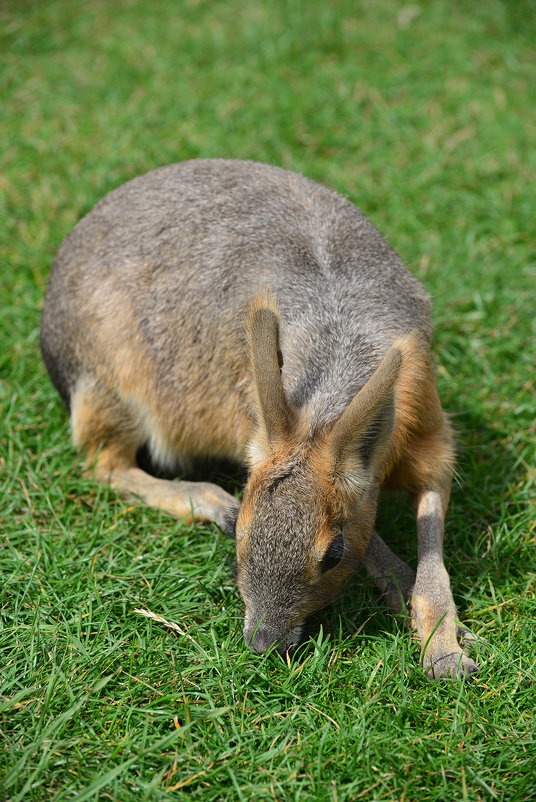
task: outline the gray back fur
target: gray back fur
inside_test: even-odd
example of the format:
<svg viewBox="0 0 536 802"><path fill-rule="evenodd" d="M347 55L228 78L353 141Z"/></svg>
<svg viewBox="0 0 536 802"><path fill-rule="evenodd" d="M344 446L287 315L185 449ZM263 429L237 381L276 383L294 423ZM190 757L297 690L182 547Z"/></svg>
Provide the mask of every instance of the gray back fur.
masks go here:
<svg viewBox="0 0 536 802"><path fill-rule="evenodd" d="M51 273L41 332L42 352L54 382L67 404L74 383L95 356L83 335L102 317L116 314L118 343L133 336L129 328L121 329L124 304L128 303L137 325L136 337L152 355L158 385L176 389L178 405L182 394L189 386L192 363L204 364L203 387L199 388L199 367L194 372L199 391L217 395L238 390L246 368L245 310L257 291L267 289L277 298L281 316L282 379L286 395L295 407L311 406L314 428L338 417L378 364L390 344L399 335L416 328L430 340L429 297L372 224L353 204L339 195L299 175L275 167L239 160L196 160L159 168L114 190L80 221L62 244Z"/></svg>

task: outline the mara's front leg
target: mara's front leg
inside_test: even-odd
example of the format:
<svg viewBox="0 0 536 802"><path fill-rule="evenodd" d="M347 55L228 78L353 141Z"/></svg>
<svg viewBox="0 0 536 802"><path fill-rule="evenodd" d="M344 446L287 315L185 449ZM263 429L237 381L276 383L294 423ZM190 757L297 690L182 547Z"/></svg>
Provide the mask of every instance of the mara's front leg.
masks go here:
<svg viewBox="0 0 536 802"><path fill-rule="evenodd" d="M444 523L450 492L451 474L447 469L434 487L422 490L415 494L418 538L418 566L411 601L412 616L421 642L424 666L430 678L457 677L470 674L477 670L477 664L465 654L457 640L457 615L451 591L449 577L443 561L443 545Z"/></svg>

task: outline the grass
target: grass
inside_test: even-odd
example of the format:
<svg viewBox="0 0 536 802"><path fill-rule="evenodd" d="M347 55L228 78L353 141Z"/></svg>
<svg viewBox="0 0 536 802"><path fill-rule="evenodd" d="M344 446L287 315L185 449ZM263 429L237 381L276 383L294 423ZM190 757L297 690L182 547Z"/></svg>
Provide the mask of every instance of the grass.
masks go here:
<svg viewBox="0 0 536 802"><path fill-rule="evenodd" d="M536 630L534 309L536 268L534 225L536 166L535 4L529 0L460 4L437 0L421 4L265 0L73 2L54 0L42 4L4 0L0 18L2 160L0 234L2 269L0 380L1 429L0 794L7 800L259 799L295 800L526 800L535 797ZM67 417L43 369L38 349L39 315L49 266L61 239L84 212L121 181L161 164L202 155L248 157L301 171L349 196L373 219L435 297L436 357L442 398L459 431L459 475L447 521L446 557L461 618L476 634L480 673L472 682L429 684L418 667L418 643L385 610L367 580L353 578L337 603L314 618L311 639L288 666L276 655L252 656L241 643L242 608L232 574L233 544L211 527L188 527L151 509L131 507L81 475L80 457L70 448ZM379 529L407 560L416 560L412 514L396 499L387 499L379 515ZM151 610L180 625L183 635L134 612L137 607Z"/></svg>

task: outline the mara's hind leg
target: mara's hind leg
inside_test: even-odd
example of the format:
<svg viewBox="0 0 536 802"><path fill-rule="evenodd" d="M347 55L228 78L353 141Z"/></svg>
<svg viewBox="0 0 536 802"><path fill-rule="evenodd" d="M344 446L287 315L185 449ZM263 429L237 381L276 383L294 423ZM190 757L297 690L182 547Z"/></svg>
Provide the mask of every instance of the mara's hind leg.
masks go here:
<svg viewBox="0 0 536 802"><path fill-rule="evenodd" d="M108 484L123 495L161 509L181 519L216 522L222 529L231 533L239 504L236 499L217 485L206 482L173 481L155 478L136 466L136 451L143 441L143 435L139 426L118 398L97 383L88 381L80 383L72 399L72 426L73 442L87 450L87 465L92 467L97 479Z"/></svg>
<svg viewBox="0 0 536 802"><path fill-rule="evenodd" d="M136 466L118 466L108 473L102 471L102 465L108 463L108 454L105 446L98 455L95 469L97 477L109 482L110 486L128 498L140 499L150 506L156 507L182 519L200 521L212 521L229 534L234 534L234 521L239 504L237 500L217 485L206 482L195 482L159 479L151 476Z"/></svg>

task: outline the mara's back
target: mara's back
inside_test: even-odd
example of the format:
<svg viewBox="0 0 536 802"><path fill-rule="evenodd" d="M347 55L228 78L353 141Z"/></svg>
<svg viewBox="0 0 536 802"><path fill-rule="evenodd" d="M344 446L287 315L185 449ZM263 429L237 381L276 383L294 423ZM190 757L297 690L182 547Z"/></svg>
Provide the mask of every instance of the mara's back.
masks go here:
<svg viewBox="0 0 536 802"><path fill-rule="evenodd" d="M276 298L281 318L282 379L286 394L294 407L310 406L313 423L320 425L338 417L381 360L389 345L400 335L417 328L428 341L431 336L428 295L371 223L349 200L301 176L272 166L234 160L198 160L162 167L129 182L110 193L84 217L62 243L50 276L41 328L42 353L53 380L68 406L81 383L95 382L126 403L143 440L150 428L144 421L167 421L154 449L161 456L199 452L241 457L248 437L250 418L248 360L244 320L249 302L262 291Z"/></svg>

